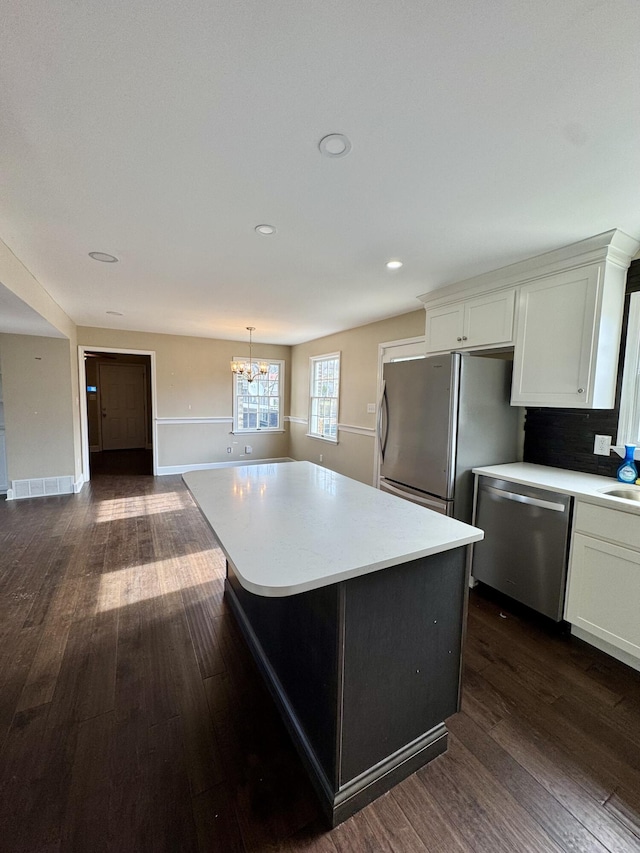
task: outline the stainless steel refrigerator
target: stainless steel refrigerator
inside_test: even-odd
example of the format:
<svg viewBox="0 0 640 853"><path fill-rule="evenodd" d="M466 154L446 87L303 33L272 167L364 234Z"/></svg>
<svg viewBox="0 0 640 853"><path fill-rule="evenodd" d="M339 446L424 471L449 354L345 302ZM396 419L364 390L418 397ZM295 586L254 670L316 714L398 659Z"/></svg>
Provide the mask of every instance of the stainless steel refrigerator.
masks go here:
<svg viewBox="0 0 640 853"><path fill-rule="evenodd" d="M473 482L472 467L516 461L520 458L521 440L520 409L509 405L511 362L503 359L453 353L445 355L405 361L391 362L384 365L384 389L379 410L380 488L442 513L464 521L471 521Z"/></svg>

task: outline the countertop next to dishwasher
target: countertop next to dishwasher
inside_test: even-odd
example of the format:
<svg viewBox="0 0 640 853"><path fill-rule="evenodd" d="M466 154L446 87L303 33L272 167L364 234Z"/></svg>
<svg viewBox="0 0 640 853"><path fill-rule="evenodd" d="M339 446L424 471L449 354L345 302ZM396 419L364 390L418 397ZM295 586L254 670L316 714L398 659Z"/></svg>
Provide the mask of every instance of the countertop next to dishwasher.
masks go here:
<svg viewBox="0 0 640 853"><path fill-rule="evenodd" d="M520 484L549 489L563 494L575 496L582 501L626 512L640 516L640 502L630 499L625 499L603 494L604 491L617 488L640 489L640 486L629 486L619 482L615 478L596 475L529 463L509 463L497 465L473 468L473 473L506 480Z"/></svg>

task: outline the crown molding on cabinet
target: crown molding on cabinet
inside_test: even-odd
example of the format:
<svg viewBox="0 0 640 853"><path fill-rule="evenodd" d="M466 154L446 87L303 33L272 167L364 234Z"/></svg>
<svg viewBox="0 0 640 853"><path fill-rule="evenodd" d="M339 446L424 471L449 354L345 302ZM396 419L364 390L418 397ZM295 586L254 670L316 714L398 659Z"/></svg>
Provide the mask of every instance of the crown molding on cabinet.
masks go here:
<svg viewBox="0 0 640 853"><path fill-rule="evenodd" d="M547 275L604 261L621 267L626 270L640 247L640 241L617 229L613 229L569 245L483 274L450 284L416 297L430 307L456 300L463 296L479 295L485 292L513 287Z"/></svg>

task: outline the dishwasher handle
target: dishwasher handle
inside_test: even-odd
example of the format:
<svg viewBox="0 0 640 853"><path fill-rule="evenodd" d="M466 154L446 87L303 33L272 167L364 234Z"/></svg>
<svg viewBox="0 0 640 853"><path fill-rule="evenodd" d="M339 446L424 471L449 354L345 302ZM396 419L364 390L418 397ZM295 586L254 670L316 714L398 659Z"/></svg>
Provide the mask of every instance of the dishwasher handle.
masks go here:
<svg viewBox="0 0 640 853"><path fill-rule="evenodd" d="M517 493L509 492L490 486L481 486L481 490L490 493L496 497L521 503L548 510L560 512L565 512L567 508L564 503L553 502L531 497Z"/></svg>

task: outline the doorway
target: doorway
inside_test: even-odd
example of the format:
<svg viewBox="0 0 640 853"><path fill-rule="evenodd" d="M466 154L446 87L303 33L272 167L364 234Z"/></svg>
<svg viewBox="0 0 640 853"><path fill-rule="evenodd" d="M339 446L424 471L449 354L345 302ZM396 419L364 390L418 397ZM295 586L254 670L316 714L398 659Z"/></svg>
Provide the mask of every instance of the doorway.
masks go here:
<svg viewBox="0 0 640 853"><path fill-rule="evenodd" d="M154 420L154 352L116 350L108 348L79 347L81 394L84 390L85 404L81 409L81 423L83 454L83 476L85 481L92 477L114 474L153 474L157 471Z"/></svg>

